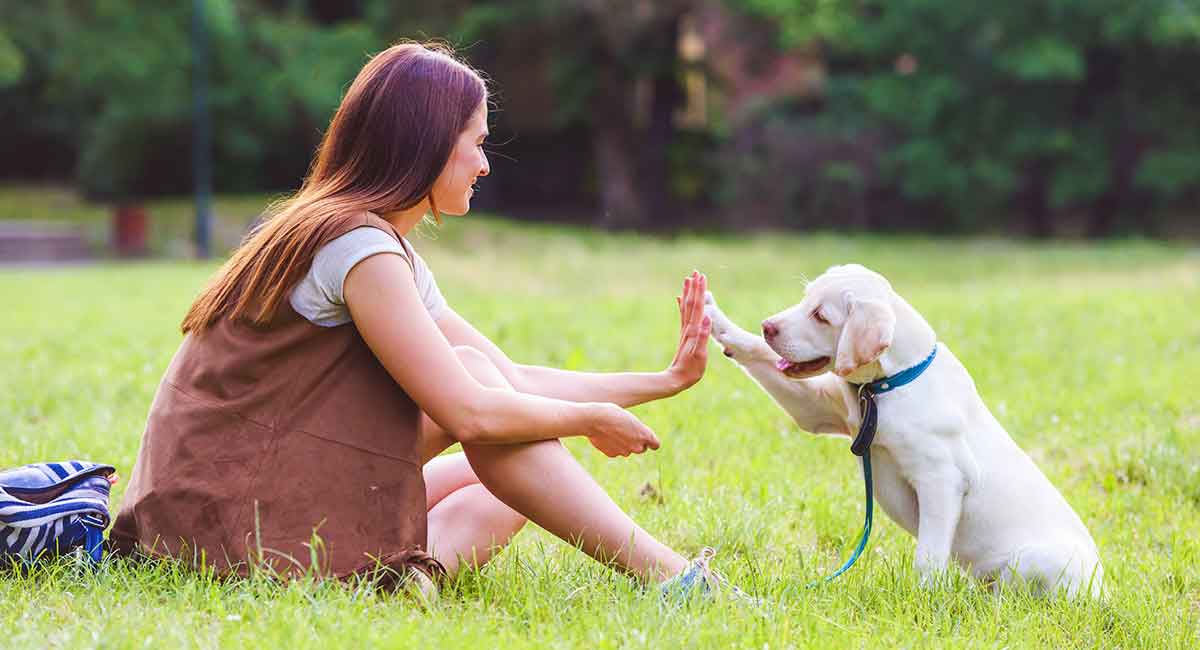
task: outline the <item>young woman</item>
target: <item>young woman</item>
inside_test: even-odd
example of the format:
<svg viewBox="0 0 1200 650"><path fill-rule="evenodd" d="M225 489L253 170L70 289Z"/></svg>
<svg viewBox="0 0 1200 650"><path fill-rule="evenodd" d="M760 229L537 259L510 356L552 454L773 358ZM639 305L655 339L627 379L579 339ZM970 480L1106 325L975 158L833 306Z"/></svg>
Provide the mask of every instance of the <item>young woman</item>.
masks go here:
<svg viewBox="0 0 1200 650"><path fill-rule="evenodd" d="M618 507L558 440L581 435L608 456L625 456L659 448L657 436L624 407L672 395L699 381L705 369L710 322L702 316L705 276L691 274L678 301L683 328L675 358L663 372L592 374L517 364L445 303L430 271L404 238L430 211L436 217L467 214L475 181L490 172L482 146L487 133L487 88L479 75L437 45L401 44L374 56L360 72L338 108L301 190L252 233L193 304L182 325L185 337L155 396L137 461L111 537L117 548L191 558L229 572L264 563L285 572L309 570L340 577L383 565L454 573L464 562L481 566L529 520L602 561L647 580L706 585L706 557L691 563L647 533ZM463 453L437 456L457 442Z"/></svg>

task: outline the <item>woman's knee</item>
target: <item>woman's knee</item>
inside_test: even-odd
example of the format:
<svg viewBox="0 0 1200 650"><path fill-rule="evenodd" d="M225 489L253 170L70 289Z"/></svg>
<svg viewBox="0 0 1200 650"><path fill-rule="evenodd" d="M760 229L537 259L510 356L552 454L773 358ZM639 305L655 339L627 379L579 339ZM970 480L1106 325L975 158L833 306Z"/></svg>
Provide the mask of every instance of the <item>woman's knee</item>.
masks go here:
<svg viewBox="0 0 1200 650"><path fill-rule="evenodd" d="M527 523L527 518L498 499L481 484L472 484L455 491L429 512L432 523L438 524L440 528L446 526L471 527L481 530L498 533L499 542L504 542Z"/></svg>
<svg viewBox="0 0 1200 650"><path fill-rule="evenodd" d="M485 386L495 388L512 388L511 384L487 355L475 347L464 345L460 345L453 348L460 361L470 374L478 381Z"/></svg>
<svg viewBox="0 0 1200 650"><path fill-rule="evenodd" d="M460 453L441 455L424 464L423 471L427 497L427 509L431 509L446 497L452 493L463 488L480 482L464 454Z"/></svg>

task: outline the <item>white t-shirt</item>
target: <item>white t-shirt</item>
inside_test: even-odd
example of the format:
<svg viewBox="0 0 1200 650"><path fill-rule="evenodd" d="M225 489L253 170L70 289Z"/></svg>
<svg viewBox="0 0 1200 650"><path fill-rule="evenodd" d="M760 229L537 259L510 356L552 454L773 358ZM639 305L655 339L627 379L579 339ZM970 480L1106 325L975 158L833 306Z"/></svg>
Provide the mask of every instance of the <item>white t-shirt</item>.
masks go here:
<svg viewBox="0 0 1200 650"><path fill-rule="evenodd" d="M328 242L318 250L308 273L293 289L289 301L294 310L313 324L324 327L335 327L351 322L351 317L343 296L343 286L346 275L356 264L370 256L381 253L392 253L405 257L413 268L416 287L429 314L435 320L440 319L448 306L438 287L431 271L407 241L403 245L378 228L363 226L352 230Z"/></svg>

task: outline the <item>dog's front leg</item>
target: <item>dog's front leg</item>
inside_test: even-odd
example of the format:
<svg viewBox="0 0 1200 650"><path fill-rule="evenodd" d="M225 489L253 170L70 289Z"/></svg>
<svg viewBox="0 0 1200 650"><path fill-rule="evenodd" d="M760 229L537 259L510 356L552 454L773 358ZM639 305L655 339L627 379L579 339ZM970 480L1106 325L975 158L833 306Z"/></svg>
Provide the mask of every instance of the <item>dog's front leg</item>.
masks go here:
<svg viewBox="0 0 1200 650"><path fill-rule="evenodd" d="M711 319L712 325L711 332L713 339L721 345L725 355L744 366L749 363L760 362L772 365L780 358L767 344L764 339L741 328L730 320L718 307L711 292L706 292L704 312Z"/></svg>
<svg viewBox="0 0 1200 650"><path fill-rule="evenodd" d="M711 294L707 293L704 312L711 318L713 339L722 346L724 354L739 364L804 430L814 433L850 434L851 428L849 420L852 409L857 419L857 404L855 395L844 381L830 373L807 379L790 379L775 366L780 357L762 338L746 331L734 324L717 306Z"/></svg>
<svg viewBox="0 0 1200 650"><path fill-rule="evenodd" d="M917 546L914 560L915 568L921 577L921 586L930 587L948 567L954 538L961 514L966 482L960 473L951 470L923 473L912 481L917 500L918 516Z"/></svg>

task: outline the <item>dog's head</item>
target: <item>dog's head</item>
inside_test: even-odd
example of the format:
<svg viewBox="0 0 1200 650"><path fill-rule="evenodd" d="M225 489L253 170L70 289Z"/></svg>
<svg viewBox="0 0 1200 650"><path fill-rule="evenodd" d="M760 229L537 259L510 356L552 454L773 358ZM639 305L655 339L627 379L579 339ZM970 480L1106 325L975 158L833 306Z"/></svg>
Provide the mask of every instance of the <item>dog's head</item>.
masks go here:
<svg viewBox="0 0 1200 650"><path fill-rule="evenodd" d="M842 377L855 382L857 372L877 360L892 343L896 320L892 299L895 294L887 280L880 275L860 265L833 266L808 285L803 300L798 304L762 321L764 338L772 349L782 357L778 368L791 378L806 378L832 370Z"/></svg>

